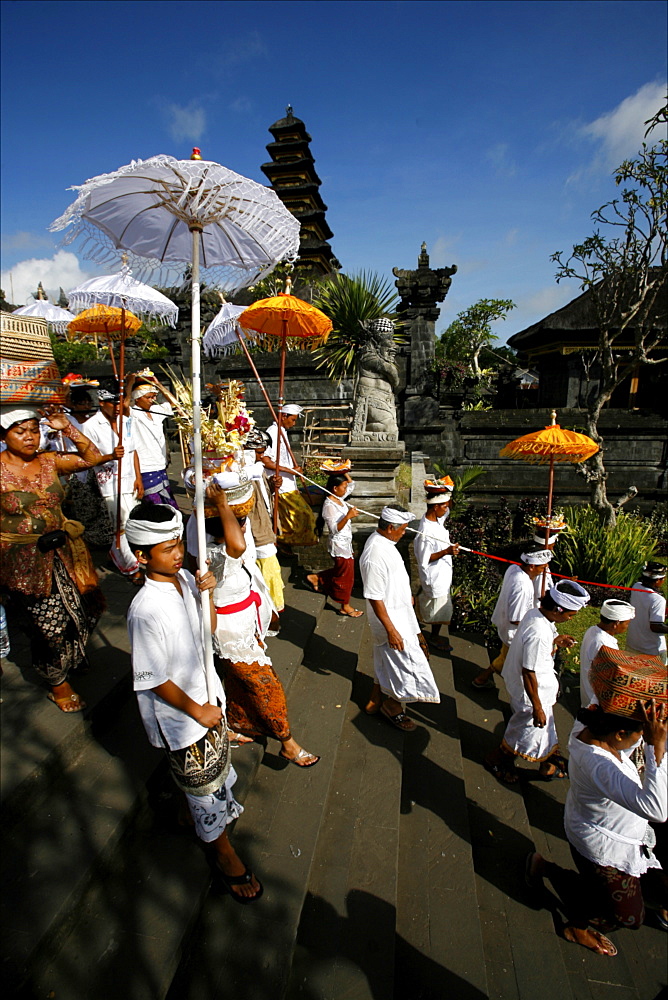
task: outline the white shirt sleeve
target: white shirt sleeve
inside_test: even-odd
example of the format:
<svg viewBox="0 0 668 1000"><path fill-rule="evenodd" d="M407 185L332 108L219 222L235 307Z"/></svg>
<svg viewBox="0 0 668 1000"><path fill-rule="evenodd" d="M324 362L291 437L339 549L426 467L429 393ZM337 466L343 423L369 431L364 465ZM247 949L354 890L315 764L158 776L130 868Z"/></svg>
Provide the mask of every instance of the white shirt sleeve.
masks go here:
<svg viewBox="0 0 668 1000"><path fill-rule="evenodd" d="M532 631L527 635L524 643L522 659L522 668L532 672L536 670L537 666L549 659L552 660L552 636L548 639L542 634Z"/></svg>
<svg viewBox="0 0 668 1000"><path fill-rule="evenodd" d="M167 647L167 637L157 621L153 618L137 618L131 615L128 619L128 628L132 650L133 684L135 690L146 690L155 688L169 679L166 664L165 651Z"/></svg>
<svg viewBox="0 0 668 1000"><path fill-rule="evenodd" d="M375 560L373 562L369 561L366 565L366 572L364 576L364 598L372 600L384 600L388 590L389 576L385 561Z"/></svg>
<svg viewBox="0 0 668 1000"><path fill-rule="evenodd" d="M663 624L666 616L666 600L660 593L654 593L650 600L650 605L649 620L650 624Z"/></svg>
<svg viewBox="0 0 668 1000"><path fill-rule="evenodd" d="M668 817L668 764L665 752L660 766L657 767L654 746L645 745L646 768L642 786L638 785L618 767L599 757L595 758L595 763L592 770L592 780L597 787L608 799L651 822L665 822Z"/></svg>
<svg viewBox="0 0 668 1000"><path fill-rule="evenodd" d="M509 622L520 622L524 616L532 607L533 602L531 597L523 585L523 582L518 573L513 580L507 603L507 618Z"/></svg>

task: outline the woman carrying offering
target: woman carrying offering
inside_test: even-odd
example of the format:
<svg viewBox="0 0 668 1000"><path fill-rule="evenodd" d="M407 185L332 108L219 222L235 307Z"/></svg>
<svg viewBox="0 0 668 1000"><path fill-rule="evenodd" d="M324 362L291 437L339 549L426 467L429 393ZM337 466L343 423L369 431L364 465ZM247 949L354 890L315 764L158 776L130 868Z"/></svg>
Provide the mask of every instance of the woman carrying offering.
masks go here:
<svg viewBox="0 0 668 1000"><path fill-rule="evenodd" d="M570 786L565 809L565 830L579 875L548 862L537 852L527 857L526 876L530 887L539 889L541 878L548 878L561 899L567 920L563 932L566 939L610 958L617 954L617 948L602 932L624 928L637 930L643 924L645 911L640 882L647 872L662 868L652 851L656 838L649 822L665 822L668 817L666 742L667 733L666 710L650 700L645 708L637 704L643 720L609 714L599 706L579 710L578 719L585 725L579 733L573 732L569 744ZM646 767L642 779L626 752L638 743L641 733L644 738ZM667 903L664 898L658 919L664 927L668 918Z"/></svg>
<svg viewBox="0 0 668 1000"><path fill-rule="evenodd" d="M325 489L334 496L327 496L323 504L322 517L329 530L329 553L334 559L334 567L316 574L307 574L306 579L316 592L322 592L340 605L339 614L353 618L357 618L363 615L363 611L354 609L349 603L354 582L354 560L352 546L352 519L358 516L358 511L344 502L344 498L350 495L355 487L348 472L330 475Z"/></svg>
<svg viewBox="0 0 668 1000"><path fill-rule="evenodd" d="M444 652L450 652L452 647L449 641L440 638L441 625L450 625L453 609L450 593L452 581L452 557L458 555L459 547L457 543L452 544L449 533L444 524L450 506L452 490L445 490L439 493L427 492L426 496L427 510L419 524L420 533L415 537L414 550L421 586L418 601L419 618L422 623L431 624L431 634L427 640L433 647Z"/></svg>
<svg viewBox="0 0 668 1000"><path fill-rule="evenodd" d="M65 493L58 478L119 457L122 449L104 457L87 437L72 426L66 415L51 408L47 411L48 423L76 445L78 455L49 452L37 453L40 437L38 412L35 408L3 406L0 412L0 437L7 447L0 457L0 583L18 607L30 618L33 667L50 688L49 698L64 712L79 712L86 706L67 680L71 671L86 664L84 647L105 606L88 549L82 539L83 524L64 518L61 505Z"/></svg>
<svg viewBox="0 0 668 1000"><path fill-rule="evenodd" d="M216 579L213 596L216 613L215 646L224 663L228 721L231 739L237 743L247 743L262 735L276 739L283 745L278 756L301 767L311 767L321 759L299 746L291 735L284 690L268 656L263 637L269 626L274 605L270 600L264 601L254 586L253 576L244 561L246 543L243 529L254 500L252 481L241 482L236 473L225 473L218 476L224 483L224 488L215 482L207 486L206 530L215 540L208 548L210 568Z"/></svg>

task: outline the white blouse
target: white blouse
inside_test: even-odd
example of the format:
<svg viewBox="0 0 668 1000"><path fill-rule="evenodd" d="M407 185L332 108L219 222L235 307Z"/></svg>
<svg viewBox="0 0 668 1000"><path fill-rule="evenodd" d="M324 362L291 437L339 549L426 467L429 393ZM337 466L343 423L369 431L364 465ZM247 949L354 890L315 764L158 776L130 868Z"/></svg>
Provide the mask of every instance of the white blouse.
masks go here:
<svg viewBox="0 0 668 1000"><path fill-rule="evenodd" d="M623 753L620 761L610 752L584 742L572 733L569 743L569 769L570 785L565 807L564 824L568 840L582 856L598 865L611 867L637 877L649 869L662 867L651 851L655 843L655 834L648 822L665 822L668 817L668 768L666 754L657 768L654 747L645 746L645 773L642 781L634 764Z"/></svg>
<svg viewBox="0 0 668 1000"><path fill-rule="evenodd" d="M339 503L331 497L327 496L322 506L322 516L327 526L329 533L329 544L328 549L330 556L349 559L353 558L352 541L352 523L349 519L340 531L337 524L346 514L350 506L344 502Z"/></svg>
<svg viewBox="0 0 668 1000"><path fill-rule="evenodd" d="M450 534L441 521L430 521L425 514L420 521L418 530L424 534L416 535L414 542L414 551L423 594L428 598L447 597L451 587L453 571L452 556L444 556L432 562L430 560L431 555L451 546Z"/></svg>
<svg viewBox="0 0 668 1000"><path fill-rule="evenodd" d="M580 648L580 679L581 705L585 708L592 704L598 704L598 700L591 686L589 676L591 665L601 647L604 646L615 649L619 649L617 638L595 625L588 628L583 637Z"/></svg>

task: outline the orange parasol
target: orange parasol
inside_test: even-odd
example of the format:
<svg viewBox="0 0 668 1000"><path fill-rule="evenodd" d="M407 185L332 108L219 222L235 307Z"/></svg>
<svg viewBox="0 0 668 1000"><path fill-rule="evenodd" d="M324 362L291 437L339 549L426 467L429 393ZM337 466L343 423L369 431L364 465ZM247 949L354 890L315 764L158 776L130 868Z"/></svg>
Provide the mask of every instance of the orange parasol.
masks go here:
<svg viewBox="0 0 668 1000"><path fill-rule="evenodd" d="M256 344L266 350L280 349L281 354L277 416L277 453L276 464L279 465L282 437L282 407L284 403L285 362L288 345L291 349L312 349L325 343L332 329L332 321L317 308L290 294L291 280L288 276L286 280L285 293L257 301L248 307L238 318L238 326L256 335L252 338ZM278 518L278 485L275 485L274 529L276 533Z"/></svg>
<svg viewBox="0 0 668 1000"><path fill-rule="evenodd" d="M119 446L122 445L123 429L124 368L125 360L125 338L127 333L135 333L142 326L142 321L132 313L123 308L101 305L96 305L83 311L68 324L69 334L94 335L102 333L107 337L113 370L119 382L120 402L118 422L118 430ZM116 543L120 545L121 523L121 474L122 460L119 458L117 470L119 488L118 495ZM115 360L113 349L113 340L120 340L118 369Z"/></svg>
<svg viewBox="0 0 668 1000"><path fill-rule="evenodd" d="M535 464L549 464L548 505L545 527L545 540L547 545L550 534L554 479L554 462L581 463L594 455L600 447L586 435L562 429L556 422L557 412L553 410L551 414L551 424L539 431L524 435L505 446L499 453L500 457L517 458Z"/></svg>

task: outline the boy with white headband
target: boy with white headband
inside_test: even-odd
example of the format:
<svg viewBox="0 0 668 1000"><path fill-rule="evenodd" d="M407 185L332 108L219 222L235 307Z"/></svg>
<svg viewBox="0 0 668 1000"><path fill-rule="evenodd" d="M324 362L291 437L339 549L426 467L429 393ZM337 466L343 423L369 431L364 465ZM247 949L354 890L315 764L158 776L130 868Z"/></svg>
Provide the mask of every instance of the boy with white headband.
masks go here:
<svg viewBox="0 0 668 1000"><path fill-rule="evenodd" d="M496 626L501 649L497 656L491 660L489 667L484 670L471 682L473 687L478 689L493 686L492 675L502 671L510 645L519 625L526 613L536 607L539 600L536 596L535 581L540 578L552 557L552 553L535 541L526 544L520 556L521 565L513 564L507 569L503 579L502 587L491 618L492 623Z"/></svg>
<svg viewBox="0 0 668 1000"><path fill-rule="evenodd" d="M570 636L558 634L556 625L572 619L589 601L589 594L575 581L561 581L542 598L540 607L530 610L523 618L510 645L502 673L508 692L513 713L507 725L501 745L484 759L484 767L499 780L506 784L516 784L519 778L515 770L515 757L539 763L539 772L544 781L567 777L566 762L560 754L553 710L559 693L559 682L554 667L554 653L557 648L570 648L575 640Z"/></svg>
<svg viewBox="0 0 668 1000"><path fill-rule="evenodd" d="M373 662L375 681L371 697L364 710L369 714L380 713L400 730L409 732L417 726L405 713L402 702L440 702L440 695L428 662L427 647L413 608L410 580L402 558L396 547L413 515L400 506L392 504L383 508L376 530L368 538L360 560L369 624L374 640Z"/></svg>
<svg viewBox="0 0 668 1000"><path fill-rule="evenodd" d="M200 591L211 603L211 620L215 628L216 618L212 595L216 580L211 571L194 576L182 568L184 549L181 539L183 528L181 512L169 506L144 502L133 509L126 525L126 535L137 557L146 570L146 584L133 600L128 613L128 628L131 641L134 685L142 718L150 743L165 750L174 782L185 794L199 839L214 846L216 875L220 884L238 903L249 904L260 898L263 890L260 882L240 860L230 842L225 828L243 812L231 791L237 776L230 762L230 750L225 711L225 697L221 681L217 676L215 705L208 700L205 674Z"/></svg>
<svg viewBox="0 0 668 1000"><path fill-rule="evenodd" d="M159 382L155 375L146 374L139 375L130 374L126 380L125 397L126 406L131 404L130 414L133 420L133 432L139 463L145 499L157 504L168 504L175 508L177 504L172 492L166 470L169 463L163 422L174 413L173 406L177 401L167 388ZM157 403L160 392L164 398L163 402ZM142 383L137 384L138 377Z"/></svg>
<svg viewBox="0 0 668 1000"><path fill-rule="evenodd" d="M665 621L666 615L666 599L660 592L666 577L667 567L657 562L647 562L643 568L639 581L635 583L629 600L636 610L636 615L629 626L627 638L627 651L659 656L664 664L668 664L666 640L668 626Z"/></svg>
<svg viewBox="0 0 668 1000"><path fill-rule="evenodd" d="M420 619L423 623L431 625L431 634L427 640L433 647L446 653L453 651L450 642L440 637L441 626L450 626L453 610L450 594L453 571L452 559L459 554L459 545L451 542L449 533L445 526L445 517L448 512L452 496L452 489L445 489L440 492L426 492L427 511L421 519L418 528L421 533L415 536L414 550L421 589L417 599Z"/></svg>
<svg viewBox="0 0 668 1000"><path fill-rule="evenodd" d="M626 632L636 613L635 609L631 603L621 600L609 599L602 604L599 622L587 629L582 640L580 650L580 682L581 704L583 708L599 703L590 684L589 675L590 667L600 649L604 646L619 650L617 636Z"/></svg>

